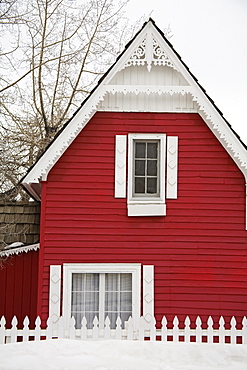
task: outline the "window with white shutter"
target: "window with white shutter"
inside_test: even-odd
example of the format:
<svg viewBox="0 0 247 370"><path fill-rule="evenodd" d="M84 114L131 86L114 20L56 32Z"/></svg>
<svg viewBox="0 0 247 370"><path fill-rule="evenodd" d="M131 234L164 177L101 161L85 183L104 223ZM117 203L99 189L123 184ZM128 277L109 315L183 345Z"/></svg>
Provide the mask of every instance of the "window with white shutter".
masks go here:
<svg viewBox="0 0 247 370"><path fill-rule="evenodd" d="M128 216L166 216L166 199L177 199L177 181L178 159L178 137L168 136L164 134L128 134L128 155L127 152L127 146L126 135L116 135L116 142L115 180L115 197L126 198L125 192L127 188L127 200ZM126 159L128 156L128 181L126 181Z"/></svg>

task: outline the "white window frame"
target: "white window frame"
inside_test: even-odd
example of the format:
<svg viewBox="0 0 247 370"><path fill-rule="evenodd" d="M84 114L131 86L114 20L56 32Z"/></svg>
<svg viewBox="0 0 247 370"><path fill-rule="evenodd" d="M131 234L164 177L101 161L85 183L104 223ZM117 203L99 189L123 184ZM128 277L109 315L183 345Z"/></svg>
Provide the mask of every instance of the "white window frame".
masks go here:
<svg viewBox="0 0 247 370"><path fill-rule="evenodd" d="M122 263L124 264L114 263L96 264L92 263L84 264L86 263L70 264L63 264L63 307L62 311L64 316L66 320L67 326L69 325L69 320L71 316L71 300L72 278L73 273L132 273L132 316L134 324L135 324L140 316L141 284L141 264L134 264Z"/></svg>
<svg viewBox="0 0 247 370"><path fill-rule="evenodd" d="M127 201L128 205L128 216L161 216L166 215L165 194L166 194L165 187L165 166L166 144L166 134L129 134L128 137L128 197ZM142 140L146 141L151 140L159 141L159 186L158 184L159 192L159 196L142 196L138 197L133 195L134 165L134 144L135 140Z"/></svg>

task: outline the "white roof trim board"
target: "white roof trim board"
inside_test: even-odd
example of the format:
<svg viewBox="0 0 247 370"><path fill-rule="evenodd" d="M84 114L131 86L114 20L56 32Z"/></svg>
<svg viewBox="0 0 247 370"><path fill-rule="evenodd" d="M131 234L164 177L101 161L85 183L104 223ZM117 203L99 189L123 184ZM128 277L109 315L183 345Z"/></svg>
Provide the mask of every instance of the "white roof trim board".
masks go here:
<svg viewBox="0 0 247 370"><path fill-rule="evenodd" d="M0 257L8 257L12 255L16 255L20 254L24 252L26 253L30 251L36 251L40 248L40 244L38 243L36 244L29 245L18 247L17 247L6 249L0 252Z"/></svg>
<svg viewBox="0 0 247 370"><path fill-rule="evenodd" d="M22 183L26 188L35 198L39 200L41 196L40 191L40 181L46 181L48 175L50 170L72 142L85 126L97 110L99 103L102 102L107 94L121 93L126 94L132 93L139 94L170 94L171 96L175 94L189 95L196 104L197 111L214 134L232 158L247 179L247 151L244 145L231 128L217 108L207 95L170 44L155 24L153 20L150 19L128 45L124 51L118 58L116 62L105 75L97 86L56 138L50 145L42 156L31 169L22 181ZM113 85L111 82L114 76L121 71L132 66L145 66L146 65L149 73L154 65L163 68L171 68L180 73L186 81L187 86L135 85Z"/></svg>

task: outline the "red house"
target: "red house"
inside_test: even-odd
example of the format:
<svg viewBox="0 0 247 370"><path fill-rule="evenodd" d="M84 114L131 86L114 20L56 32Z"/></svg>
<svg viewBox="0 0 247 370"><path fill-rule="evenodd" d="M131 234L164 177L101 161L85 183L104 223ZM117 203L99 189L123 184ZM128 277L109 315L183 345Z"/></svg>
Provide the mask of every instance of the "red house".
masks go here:
<svg viewBox="0 0 247 370"><path fill-rule="evenodd" d="M247 268L246 193L247 151L244 145L151 18L136 35L106 74L23 180L23 185L32 196L41 203L40 248L38 252L31 251L25 254L27 271L31 271L29 253L38 255L38 270L33 270L23 287L38 279L31 308L25 312L23 308L32 291L18 299L14 295L16 314L40 315L44 321L50 315L55 322L61 314L68 320L73 314L78 328L84 314L90 328L96 314L101 322L109 315L113 328L118 315L124 322L131 315L135 321L142 314L148 321L153 314L159 323L164 314L173 319L174 315L206 318L211 315L217 318L222 315L228 320L233 315L240 320L247 312ZM8 301L4 307L8 312Z"/></svg>

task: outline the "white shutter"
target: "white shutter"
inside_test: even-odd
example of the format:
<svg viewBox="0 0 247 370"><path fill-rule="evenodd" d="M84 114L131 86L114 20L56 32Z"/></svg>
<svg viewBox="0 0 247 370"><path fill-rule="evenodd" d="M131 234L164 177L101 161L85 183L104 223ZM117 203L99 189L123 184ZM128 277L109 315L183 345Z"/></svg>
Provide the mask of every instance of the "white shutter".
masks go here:
<svg viewBox="0 0 247 370"><path fill-rule="evenodd" d="M167 180L166 195L167 199L177 199L177 192L178 170L178 137L167 136Z"/></svg>
<svg viewBox="0 0 247 370"><path fill-rule="evenodd" d="M60 316L60 309L61 289L61 266L59 265L51 265L50 268L50 280L49 301L49 318L53 319L51 320L54 325L58 320Z"/></svg>
<svg viewBox="0 0 247 370"><path fill-rule="evenodd" d="M125 198L126 196L126 148L127 142L126 135L116 135L115 150L115 198Z"/></svg>
<svg viewBox="0 0 247 370"><path fill-rule="evenodd" d="M154 318L154 266L152 265L144 265L143 268L143 315L146 322L150 322L152 318L153 316Z"/></svg>

